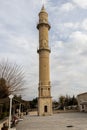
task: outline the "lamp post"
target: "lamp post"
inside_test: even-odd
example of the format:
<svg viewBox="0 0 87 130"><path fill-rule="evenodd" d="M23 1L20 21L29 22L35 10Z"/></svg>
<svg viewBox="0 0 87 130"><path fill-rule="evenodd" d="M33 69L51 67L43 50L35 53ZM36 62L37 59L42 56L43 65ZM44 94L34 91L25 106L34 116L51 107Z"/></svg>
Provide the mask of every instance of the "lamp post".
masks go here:
<svg viewBox="0 0 87 130"><path fill-rule="evenodd" d="M21 102L19 105L19 116L21 119Z"/></svg>
<svg viewBox="0 0 87 130"><path fill-rule="evenodd" d="M11 117L12 105L12 98L15 97L11 94L12 95L9 95L10 102L10 106L9 115L9 130L11 126L10 127L11 123Z"/></svg>

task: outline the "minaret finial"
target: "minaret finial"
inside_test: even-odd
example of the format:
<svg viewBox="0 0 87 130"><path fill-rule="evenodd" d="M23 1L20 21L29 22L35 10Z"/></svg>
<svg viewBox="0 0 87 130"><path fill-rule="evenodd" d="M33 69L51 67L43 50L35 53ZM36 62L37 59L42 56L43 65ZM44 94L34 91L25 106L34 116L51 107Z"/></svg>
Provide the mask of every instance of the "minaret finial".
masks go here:
<svg viewBox="0 0 87 130"><path fill-rule="evenodd" d="M43 3L42 8L41 10L45 10L44 5Z"/></svg>
<svg viewBox="0 0 87 130"><path fill-rule="evenodd" d="M42 0L42 5L44 5L44 0Z"/></svg>

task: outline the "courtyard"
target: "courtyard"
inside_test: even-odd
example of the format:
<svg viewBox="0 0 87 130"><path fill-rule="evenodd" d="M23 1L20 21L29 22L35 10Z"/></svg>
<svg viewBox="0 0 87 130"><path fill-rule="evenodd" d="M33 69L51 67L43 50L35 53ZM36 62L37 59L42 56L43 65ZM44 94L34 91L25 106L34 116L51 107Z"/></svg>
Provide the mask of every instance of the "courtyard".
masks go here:
<svg viewBox="0 0 87 130"><path fill-rule="evenodd" d="M87 130L87 113L82 113L76 112L78 113L62 113L54 114L51 116L42 116L30 115L24 116L23 121L20 121L17 125L17 130Z"/></svg>

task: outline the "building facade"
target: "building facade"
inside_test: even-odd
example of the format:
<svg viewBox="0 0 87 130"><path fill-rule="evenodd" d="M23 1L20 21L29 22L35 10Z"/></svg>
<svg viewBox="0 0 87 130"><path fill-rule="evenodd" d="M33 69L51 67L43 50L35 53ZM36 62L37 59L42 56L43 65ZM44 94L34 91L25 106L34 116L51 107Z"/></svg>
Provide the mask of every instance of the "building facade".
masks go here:
<svg viewBox="0 0 87 130"><path fill-rule="evenodd" d="M77 96L78 104L80 112L81 111L87 112L87 91L86 93L82 93L78 95Z"/></svg>
<svg viewBox="0 0 87 130"><path fill-rule="evenodd" d="M38 94L38 114L39 116L46 115L52 115L52 102L51 91L50 76L49 58L50 52L51 52L49 46L49 39L48 32L50 29L50 24L48 22L48 14L45 9L44 6L43 6L39 14L39 23L37 24L37 28L39 31L39 49L37 51L39 55L39 79Z"/></svg>

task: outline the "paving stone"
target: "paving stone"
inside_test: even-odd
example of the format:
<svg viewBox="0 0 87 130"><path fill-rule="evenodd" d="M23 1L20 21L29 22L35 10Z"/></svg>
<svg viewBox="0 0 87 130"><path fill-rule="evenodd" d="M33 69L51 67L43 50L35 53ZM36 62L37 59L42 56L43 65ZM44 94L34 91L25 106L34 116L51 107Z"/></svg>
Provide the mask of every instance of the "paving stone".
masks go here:
<svg viewBox="0 0 87 130"><path fill-rule="evenodd" d="M23 121L19 122L17 126L16 130L87 130L87 113L61 113L59 114L55 114L51 116L27 116L24 117ZM68 126L74 126L72 127L66 127Z"/></svg>

